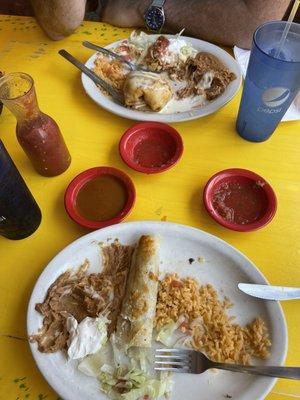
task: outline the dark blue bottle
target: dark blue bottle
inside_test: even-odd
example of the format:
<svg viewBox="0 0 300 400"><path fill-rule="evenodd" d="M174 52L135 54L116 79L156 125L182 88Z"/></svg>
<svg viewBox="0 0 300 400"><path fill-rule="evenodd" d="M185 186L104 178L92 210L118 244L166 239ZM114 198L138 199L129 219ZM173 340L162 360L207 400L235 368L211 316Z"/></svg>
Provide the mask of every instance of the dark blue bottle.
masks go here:
<svg viewBox="0 0 300 400"><path fill-rule="evenodd" d="M41 213L40 209L19 172L0 139L0 235L1 235L9 239L21 239L31 235L38 227L41 221Z"/></svg>

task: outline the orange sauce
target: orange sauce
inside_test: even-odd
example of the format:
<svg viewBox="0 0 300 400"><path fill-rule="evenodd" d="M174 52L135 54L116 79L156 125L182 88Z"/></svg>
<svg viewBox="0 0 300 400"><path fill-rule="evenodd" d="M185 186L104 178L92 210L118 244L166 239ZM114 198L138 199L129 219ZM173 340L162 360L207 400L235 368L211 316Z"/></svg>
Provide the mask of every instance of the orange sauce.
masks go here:
<svg viewBox="0 0 300 400"><path fill-rule="evenodd" d="M113 218L122 211L127 201L127 193L124 184L116 177L109 175L103 175L94 178L86 183L79 191L76 198L76 209L79 214L87 220L96 221L105 221Z"/></svg>

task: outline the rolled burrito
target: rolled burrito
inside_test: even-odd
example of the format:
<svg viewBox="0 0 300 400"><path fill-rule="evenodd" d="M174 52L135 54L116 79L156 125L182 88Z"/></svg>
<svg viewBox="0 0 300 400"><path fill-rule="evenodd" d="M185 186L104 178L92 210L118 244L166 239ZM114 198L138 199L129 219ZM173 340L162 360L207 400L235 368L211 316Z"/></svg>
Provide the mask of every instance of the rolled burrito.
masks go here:
<svg viewBox="0 0 300 400"><path fill-rule="evenodd" d="M158 275L159 271L158 250L159 242L157 237L145 235L141 237L133 255L128 280L127 279L126 291L120 314L118 318L116 337L118 344L127 350L131 347L135 346L140 347L151 347L152 337L156 308L158 285Z"/></svg>

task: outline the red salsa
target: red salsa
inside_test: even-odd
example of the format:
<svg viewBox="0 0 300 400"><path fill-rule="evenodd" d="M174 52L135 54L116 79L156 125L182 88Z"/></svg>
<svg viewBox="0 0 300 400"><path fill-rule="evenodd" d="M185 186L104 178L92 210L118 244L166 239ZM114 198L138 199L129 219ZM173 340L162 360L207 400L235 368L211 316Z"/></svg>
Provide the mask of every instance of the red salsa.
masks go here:
<svg viewBox="0 0 300 400"><path fill-rule="evenodd" d="M133 151L133 158L135 163L148 168L152 168L165 166L175 154L175 146L170 145L170 143L157 140L157 138L148 138L143 140L136 144Z"/></svg>
<svg viewBox="0 0 300 400"><path fill-rule="evenodd" d="M13 113L17 119L17 124L16 129L17 139L38 173L45 176L55 176L61 174L69 167L71 160L70 154L67 148L62 135L58 126L54 120L39 109L36 96L33 79L28 75L24 73L12 73L5 76L0 87L0 95L3 102Z"/></svg>
<svg viewBox="0 0 300 400"><path fill-rule="evenodd" d="M41 175L48 176L55 176L60 174L66 170L69 166L71 161L71 157L58 126L54 120L49 116L41 112L40 112L36 118L33 118L18 124L16 130L18 140L20 144L35 168Z"/></svg>
<svg viewBox="0 0 300 400"><path fill-rule="evenodd" d="M267 201L266 195L263 189L265 183L260 181L254 182L253 180L245 178L243 181L239 181L235 180L221 183L221 184L215 191L213 195L212 202L213 207L215 210L224 220L238 224L250 224L258 220L265 214Z"/></svg>

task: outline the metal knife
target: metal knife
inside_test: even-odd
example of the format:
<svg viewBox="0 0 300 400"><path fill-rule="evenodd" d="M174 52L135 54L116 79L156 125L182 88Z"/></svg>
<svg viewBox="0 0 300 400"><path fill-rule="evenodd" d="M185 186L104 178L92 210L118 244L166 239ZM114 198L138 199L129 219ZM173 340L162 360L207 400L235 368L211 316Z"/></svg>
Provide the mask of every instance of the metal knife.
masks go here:
<svg viewBox="0 0 300 400"><path fill-rule="evenodd" d="M288 287L254 284L238 283L238 288L243 292L251 296L262 299L271 300L285 300L300 299L300 288Z"/></svg>
<svg viewBox="0 0 300 400"><path fill-rule="evenodd" d="M109 84L98 76L91 70L88 68L64 49L62 49L58 51L59 54L66 59L80 70L90 78L95 84L100 86L106 90L113 98L116 102L124 106L124 102L123 95Z"/></svg>

